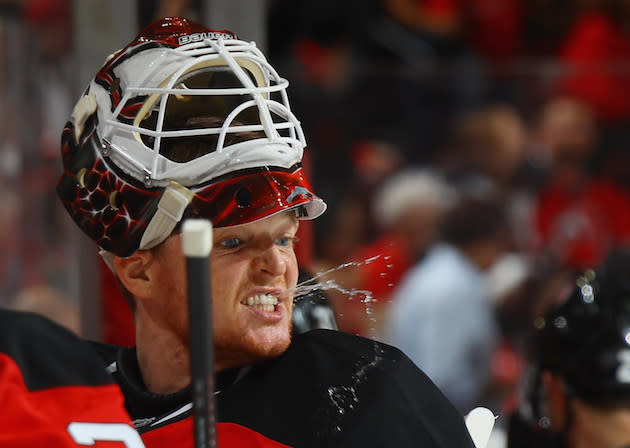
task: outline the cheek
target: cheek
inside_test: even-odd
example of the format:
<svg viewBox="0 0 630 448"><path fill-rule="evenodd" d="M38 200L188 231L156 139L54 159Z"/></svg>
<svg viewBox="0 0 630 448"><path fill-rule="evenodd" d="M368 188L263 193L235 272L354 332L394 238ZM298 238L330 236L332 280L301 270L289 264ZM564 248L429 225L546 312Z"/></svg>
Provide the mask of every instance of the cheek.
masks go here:
<svg viewBox="0 0 630 448"><path fill-rule="evenodd" d="M154 320L158 321L175 333L179 335L186 341L188 337L187 332L188 313L186 280L184 264L177 257L173 256L172 257L159 260L154 267L152 283L153 287L150 301L147 301L146 307L148 311L152 315Z"/></svg>
<svg viewBox="0 0 630 448"><path fill-rule="evenodd" d="M155 294L164 297L170 303L180 303L182 299L186 299L187 290L186 275L186 259L177 251L178 247L171 243L175 248L163 254L157 261L158 265L155 277Z"/></svg>
<svg viewBox="0 0 630 448"><path fill-rule="evenodd" d="M287 262L287 268L286 285L287 289L291 290L295 288L297 284L299 276L299 267L294 252ZM290 321L292 314L294 306L294 301L290 299L287 303L287 314ZM294 297L296 293L292 293L292 297Z"/></svg>
<svg viewBox="0 0 630 448"><path fill-rule="evenodd" d="M211 298L213 305L213 310L218 310L226 307L228 302L231 302L237 294L237 289L241 282L245 268L241 264L235 260L231 262L226 262L220 258L219 260L211 260L209 273L210 277Z"/></svg>
<svg viewBox="0 0 630 448"><path fill-rule="evenodd" d="M296 286L298 278L299 274L299 269L296 256L294 252L290 252L287 256L286 263L287 271L286 277L287 285L288 289Z"/></svg>
<svg viewBox="0 0 630 448"><path fill-rule="evenodd" d="M155 261L157 266L156 269L157 273L155 276L156 294L169 296L174 299L178 299L182 297L186 298L187 284L186 261L182 251L180 237L170 237L164 244L160 251L158 256Z"/></svg>
<svg viewBox="0 0 630 448"><path fill-rule="evenodd" d="M184 263L174 261L173 263L169 263L162 274L163 278L161 295L162 293L165 297L168 305L173 315L183 313L187 313L187 277Z"/></svg>
<svg viewBox="0 0 630 448"><path fill-rule="evenodd" d="M187 277L185 261L184 257L173 256L166 260L162 264L162 268L160 273L161 283L168 285L171 291L176 292L180 295L185 294L187 285L186 281Z"/></svg>

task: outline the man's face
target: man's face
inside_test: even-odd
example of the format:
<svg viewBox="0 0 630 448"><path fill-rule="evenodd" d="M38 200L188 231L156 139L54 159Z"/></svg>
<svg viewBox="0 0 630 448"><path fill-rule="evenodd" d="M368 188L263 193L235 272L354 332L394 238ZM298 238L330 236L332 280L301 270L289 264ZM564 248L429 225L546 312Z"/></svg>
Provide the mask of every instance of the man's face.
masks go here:
<svg viewBox="0 0 630 448"><path fill-rule="evenodd" d="M630 447L630 409L626 408L620 408L607 410L595 408L586 404L578 399L574 399L572 404L574 416L569 436L569 446L572 448L626 448Z"/></svg>
<svg viewBox="0 0 630 448"><path fill-rule="evenodd" d="M214 334L215 368L219 370L277 356L286 350L290 342L293 299L290 289L295 287L299 274L293 245L299 222L292 212L285 212L253 223L231 227L214 229L210 268ZM160 314L167 324L187 345L188 330L185 260L181 251L181 236L175 235L168 238L156 253L156 260L162 273L157 278L154 295L160 296L161 309Z"/></svg>

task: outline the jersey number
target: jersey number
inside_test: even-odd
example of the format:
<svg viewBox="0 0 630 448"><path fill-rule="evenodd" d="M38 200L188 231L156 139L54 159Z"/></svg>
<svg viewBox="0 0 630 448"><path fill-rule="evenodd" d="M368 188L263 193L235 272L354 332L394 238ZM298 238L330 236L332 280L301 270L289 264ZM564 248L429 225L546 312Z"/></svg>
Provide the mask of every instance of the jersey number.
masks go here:
<svg viewBox="0 0 630 448"><path fill-rule="evenodd" d="M71 435L76 443L80 445L92 446L98 441L122 442L127 448L145 448L141 438L137 431L130 426L122 423L90 423L74 422L68 425L68 431Z"/></svg>

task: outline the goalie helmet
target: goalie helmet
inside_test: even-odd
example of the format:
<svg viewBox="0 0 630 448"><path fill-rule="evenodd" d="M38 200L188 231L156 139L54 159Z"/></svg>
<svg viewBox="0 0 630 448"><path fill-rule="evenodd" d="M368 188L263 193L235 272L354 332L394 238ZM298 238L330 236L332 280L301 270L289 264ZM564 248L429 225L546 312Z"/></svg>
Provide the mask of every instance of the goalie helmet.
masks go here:
<svg viewBox="0 0 630 448"><path fill-rule="evenodd" d="M81 229L105 251L124 257L139 249L149 249L164 241L184 218L207 217L216 228L249 223L293 208L301 219L313 219L325 211L326 204L313 193L301 167L302 154L306 144L300 124L290 109L286 90L289 82L280 77L253 42L245 42L229 31L216 31L182 18L165 18L145 28L132 43L110 56L77 103L62 135L62 155L64 171L56 187L64 206Z"/></svg>

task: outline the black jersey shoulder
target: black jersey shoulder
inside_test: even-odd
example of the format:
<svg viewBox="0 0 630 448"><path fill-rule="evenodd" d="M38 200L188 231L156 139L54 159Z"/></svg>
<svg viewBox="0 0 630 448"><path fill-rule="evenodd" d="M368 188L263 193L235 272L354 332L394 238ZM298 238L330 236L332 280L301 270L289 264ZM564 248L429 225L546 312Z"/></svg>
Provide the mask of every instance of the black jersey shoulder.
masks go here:
<svg viewBox="0 0 630 448"><path fill-rule="evenodd" d="M299 447L407 447L464 448L473 446L462 417L424 373L396 348L371 340L332 330L315 330L296 337L287 352L279 358L258 365L243 379L218 395L219 420L235 422L247 426L287 445Z"/></svg>
<svg viewBox="0 0 630 448"><path fill-rule="evenodd" d="M28 389L33 391L52 387L76 385L100 385L112 383L112 378L104 369L103 362L89 343L63 327L37 314L0 309L0 353L9 357L18 365Z"/></svg>
<svg viewBox="0 0 630 448"><path fill-rule="evenodd" d="M113 363L117 361L120 354L121 350L132 350L131 348L123 347L116 345L108 344L96 341L90 341L91 346L92 346L96 353L98 353L103 361L104 364L108 366Z"/></svg>
<svg viewBox="0 0 630 448"><path fill-rule="evenodd" d="M563 446L562 439L560 434L555 434L548 430L541 428L535 423L528 421L522 417L517 410L508 416L507 439L507 446L511 448L528 448L532 447L541 448L557 448Z"/></svg>

